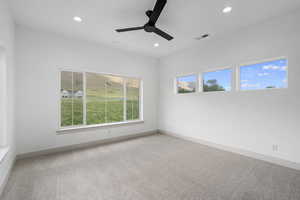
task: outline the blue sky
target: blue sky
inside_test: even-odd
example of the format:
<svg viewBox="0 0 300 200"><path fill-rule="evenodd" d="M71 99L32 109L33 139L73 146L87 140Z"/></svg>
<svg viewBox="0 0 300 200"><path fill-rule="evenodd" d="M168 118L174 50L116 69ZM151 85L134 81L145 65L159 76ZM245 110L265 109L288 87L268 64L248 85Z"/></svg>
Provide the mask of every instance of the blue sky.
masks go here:
<svg viewBox="0 0 300 200"><path fill-rule="evenodd" d="M197 75L190 75L188 76L178 77L177 80L179 82L196 82L197 80Z"/></svg>
<svg viewBox="0 0 300 200"><path fill-rule="evenodd" d="M251 90L264 89L270 86L277 88L286 88L287 86L287 60L285 59L281 59L273 61L272 61L255 64L249 65L241 66L240 71L240 86L241 90Z"/></svg>
<svg viewBox="0 0 300 200"><path fill-rule="evenodd" d="M207 72L203 74L203 79L205 83L209 80L213 80L213 79L217 80L217 83L223 87L226 91L230 91L231 89L232 71L232 69L223 69L225 70L220 70L211 72Z"/></svg>

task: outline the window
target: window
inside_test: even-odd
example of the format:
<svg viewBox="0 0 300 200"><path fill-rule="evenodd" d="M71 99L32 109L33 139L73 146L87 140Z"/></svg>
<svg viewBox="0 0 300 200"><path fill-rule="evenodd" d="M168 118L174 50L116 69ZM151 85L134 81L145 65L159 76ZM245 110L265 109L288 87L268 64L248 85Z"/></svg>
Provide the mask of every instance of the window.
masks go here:
<svg viewBox="0 0 300 200"><path fill-rule="evenodd" d="M106 104L106 78L102 75L94 73L86 73L86 109L87 125L95 124L99 124L106 123L106 109L107 111Z"/></svg>
<svg viewBox="0 0 300 200"><path fill-rule="evenodd" d="M203 74L203 92L225 91L231 91L232 85L232 69L225 69L216 71L208 72L207 72Z"/></svg>
<svg viewBox="0 0 300 200"><path fill-rule="evenodd" d="M83 123L83 75L82 73L74 72L70 72L65 71L61 72L61 126L65 126L82 125Z"/></svg>
<svg viewBox="0 0 300 200"><path fill-rule="evenodd" d="M139 79L127 78L119 76L87 72L85 73L79 72L61 71L61 127L81 125L88 125L107 124L135 120L140 120L140 94L141 82ZM85 83L85 89L84 86L84 81Z"/></svg>
<svg viewBox="0 0 300 200"><path fill-rule="evenodd" d="M139 106L140 108L140 101L139 103L140 95L139 91L140 85L140 81L136 79L128 79L126 82L127 97L126 98L126 112L127 120L134 120L139 119L139 115L140 111Z"/></svg>
<svg viewBox="0 0 300 200"><path fill-rule="evenodd" d="M120 77L112 76L106 76L107 81L106 82L106 93L107 110L106 112L107 114L106 119L107 117L107 123L124 121L124 110L125 95L124 92L124 79Z"/></svg>
<svg viewBox="0 0 300 200"><path fill-rule="evenodd" d="M86 73L86 88L87 98L86 96L87 104L87 125L96 124L119 122L124 121L124 78L120 77L108 75L104 75L93 73Z"/></svg>
<svg viewBox="0 0 300 200"><path fill-rule="evenodd" d="M176 84L177 90L176 88L178 94L189 93L195 93L196 91L197 83L197 79L198 81L197 75L187 75L189 76L185 76L177 77L176 80Z"/></svg>
<svg viewBox="0 0 300 200"><path fill-rule="evenodd" d="M288 87L287 78L287 59L278 59L276 60L248 65L245 65L240 67L240 90L257 90L277 88L286 88Z"/></svg>

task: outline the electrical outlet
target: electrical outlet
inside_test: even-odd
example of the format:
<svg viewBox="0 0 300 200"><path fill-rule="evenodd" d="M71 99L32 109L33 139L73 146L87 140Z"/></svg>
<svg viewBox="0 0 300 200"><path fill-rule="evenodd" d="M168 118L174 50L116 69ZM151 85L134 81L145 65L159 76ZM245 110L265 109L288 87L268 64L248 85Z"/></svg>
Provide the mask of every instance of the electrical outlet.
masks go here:
<svg viewBox="0 0 300 200"><path fill-rule="evenodd" d="M274 145L276 144L272 145L272 148L274 152L277 152L278 150L278 145Z"/></svg>

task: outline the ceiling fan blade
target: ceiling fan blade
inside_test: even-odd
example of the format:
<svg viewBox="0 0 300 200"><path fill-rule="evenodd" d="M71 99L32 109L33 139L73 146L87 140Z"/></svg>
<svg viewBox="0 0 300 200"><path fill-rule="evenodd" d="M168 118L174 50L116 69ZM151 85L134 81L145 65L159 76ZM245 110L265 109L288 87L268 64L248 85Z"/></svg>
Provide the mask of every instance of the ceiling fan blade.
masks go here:
<svg viewBox="0 0 300 200"><path fill-rule="evenodd" d="M155 28L154 33L155 33L166 39L170 41L171 39L172 41L173 37L161 30L157 28Z"/></svg>
<svg viewBox="0 0 300 200"><path fill-rule="evenodd" d="M141 26L139 27L126 28L122 29L116 29L116 32L123 32L132 31L144 29L144 26Z"/></svg>
<svg viewBox="0 0 300 200"><path fill-rule="evenodd" d="M148 24L149 22L149 24L154 26L158 19L163 9L167 2L167 0L157 0L157 1L154 8L149 20Z"/></svg>

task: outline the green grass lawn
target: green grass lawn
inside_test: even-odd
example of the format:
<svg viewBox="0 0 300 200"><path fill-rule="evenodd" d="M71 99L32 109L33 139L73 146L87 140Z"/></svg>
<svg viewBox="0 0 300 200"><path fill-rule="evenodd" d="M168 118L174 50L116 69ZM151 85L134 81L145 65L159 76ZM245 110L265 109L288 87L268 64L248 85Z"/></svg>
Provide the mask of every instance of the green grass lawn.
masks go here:
<svg viewBox="0 0 300 200"><path fill-rule="evenodd" d="M87 125L99 124L106 123L119 122L124 121L123 116L124 109L123 106L123 99L118 99L112 98L106 100L102 98L87 98L87 103L86 107L87 111ZM61 100L61 126L83 125L83 104L82 99L73 99L73 120L72 117L72 98L65 98ZM126 117L127 115L127 120L132 120L139 119L139 100L128 100L126 104L127 110Z"/></svg>
<svg viewBox="0 0 300 200"><path fill-rule="evenodd" d="M87 125L98 124L104 123L119 122L124 120L123 117L123 101L121 100L110 100L104 101L106 100L102 100L98 101L91 101L87 102Z"/></svg>
<svg viewBox="0 0 300 200"><path fill-rule="evenodd" d="M83 104L82 99L73 99L73 107L72 104L72 99L70 98L65 98L61 100L61 126L82 125L80 124L83 124ZM73 114L74 118L72 120L72 109L74 113Z"/></svg>

